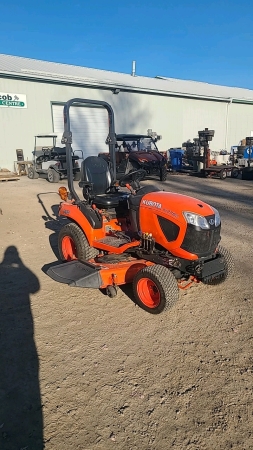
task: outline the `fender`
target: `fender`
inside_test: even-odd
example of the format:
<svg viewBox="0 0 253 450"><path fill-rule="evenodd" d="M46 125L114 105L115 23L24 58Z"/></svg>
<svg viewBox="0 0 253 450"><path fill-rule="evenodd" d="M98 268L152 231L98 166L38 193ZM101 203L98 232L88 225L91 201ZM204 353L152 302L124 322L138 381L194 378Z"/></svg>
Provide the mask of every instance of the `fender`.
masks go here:
<svg viewBox="0 0 253 450"><path fill-rule="evenodd" d="M101 221L92 208L88 209L86 205L81 212L81 210L78 205L71 204L66 202L61 202L59 209L59 215L65 217L74 222L82 229L85 234L90 245L92 245L93 241L98 239L102 239L104 236L103 222L101 217Z"/></svg>

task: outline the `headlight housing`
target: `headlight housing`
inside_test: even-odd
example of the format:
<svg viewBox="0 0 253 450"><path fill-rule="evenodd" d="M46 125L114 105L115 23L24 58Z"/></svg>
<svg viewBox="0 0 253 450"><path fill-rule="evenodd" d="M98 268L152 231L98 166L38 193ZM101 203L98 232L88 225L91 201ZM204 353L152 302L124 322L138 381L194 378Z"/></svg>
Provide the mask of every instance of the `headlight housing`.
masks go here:
<svg viewBox="0 0 253 450"><path fill-rule="evenodd" d="M219 212L213 207L212 208L215 214L215 227L219 226L221 222L221 220Z"/></svg>
<svg viewBox="0 0 253 450"><path fill-rule="evenodd" d="M199 227L203 229L209 229L210 227L205 217L202 216L197 214L185 211L183 214L187 222L188 223L197 227Z"/></svg>

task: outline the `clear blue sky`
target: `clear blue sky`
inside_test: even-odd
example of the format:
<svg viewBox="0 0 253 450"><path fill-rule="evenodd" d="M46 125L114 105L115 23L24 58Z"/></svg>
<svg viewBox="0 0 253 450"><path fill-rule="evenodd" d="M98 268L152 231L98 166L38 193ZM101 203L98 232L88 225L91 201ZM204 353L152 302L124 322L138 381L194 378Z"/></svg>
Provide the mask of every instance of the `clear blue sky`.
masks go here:
<svg viewBox="0 0 253 450"><path fill-rule="evenodd" d="M41 1L17 0L2 1L0 9L1 14L0 37L0 53L58 62L126 73L130 73L132 60L136 60L136 74L151 77L158 75L175 78L194 80L253 89L253 0L125 0L47 0Z"/></svg>

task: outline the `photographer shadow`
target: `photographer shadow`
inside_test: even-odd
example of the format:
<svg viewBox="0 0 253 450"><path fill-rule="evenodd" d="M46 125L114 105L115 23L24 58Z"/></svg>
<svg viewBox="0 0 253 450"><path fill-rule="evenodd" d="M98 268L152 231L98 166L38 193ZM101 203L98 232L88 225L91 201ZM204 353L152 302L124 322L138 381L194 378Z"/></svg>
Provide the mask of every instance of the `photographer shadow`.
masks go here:
<svg viewBox="0 0 253 450"><path fill-rule="evenodd" d="M30 295L39 291L40 287L39 280L23 263L15 246L9 246L6 250L0 268L1 291L0 296L0 387L0 450L33 449L39 450L43 449L43 422L39 380L39 362L34 337L34 331L33 320L30 303Z"/></svg>

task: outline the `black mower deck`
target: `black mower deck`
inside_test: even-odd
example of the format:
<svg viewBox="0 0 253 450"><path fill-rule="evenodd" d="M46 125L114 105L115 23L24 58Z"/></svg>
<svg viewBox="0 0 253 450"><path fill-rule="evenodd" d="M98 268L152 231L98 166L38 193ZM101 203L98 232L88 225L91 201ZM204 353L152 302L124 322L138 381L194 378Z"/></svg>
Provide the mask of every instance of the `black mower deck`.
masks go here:
<svg viewBox="0 0 253 450"><path fill-rule="evenodd" d="M93 288L100 288L102 282L101 277L99 272L100 268L94 265L87 262L83 263L78 260L72 260L74 261L67 262L54 266L50 267L47 271L47 273L52 279L61 283L67 284L74 287Z"/></svg>

